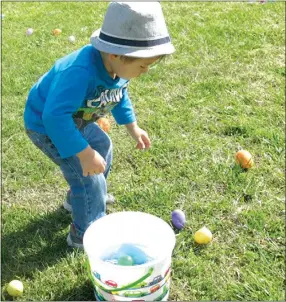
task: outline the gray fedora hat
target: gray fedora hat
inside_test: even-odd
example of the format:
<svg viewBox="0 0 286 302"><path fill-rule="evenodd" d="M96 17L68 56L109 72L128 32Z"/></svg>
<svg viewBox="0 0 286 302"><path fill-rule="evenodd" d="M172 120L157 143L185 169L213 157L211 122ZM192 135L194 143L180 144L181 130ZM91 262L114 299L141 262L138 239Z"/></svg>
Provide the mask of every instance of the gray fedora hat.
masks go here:
<svg viewBox="0 0 286 302"><path fill-rule="evenodd" d="M174 53L175 49L171 42L170 38L164 18L161 6L159 2L111 2L108 7L102 27L93 33L90 39L91 44L100 51L120 55L124 55L132 57L147 58Z"/></svg>

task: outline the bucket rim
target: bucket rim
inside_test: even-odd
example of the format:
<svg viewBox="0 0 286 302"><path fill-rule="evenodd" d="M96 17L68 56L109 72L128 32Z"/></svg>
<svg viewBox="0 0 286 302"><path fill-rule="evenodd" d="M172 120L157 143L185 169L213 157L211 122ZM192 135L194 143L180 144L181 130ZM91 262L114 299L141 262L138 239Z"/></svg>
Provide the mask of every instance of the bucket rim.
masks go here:
<svg viewBox="0 0 286 302"><path fill-rule="evenodd" d="M88 257L93 254L89 252L87 248L86 249L87 244L85 244L85 243L87 239L86 239L89 233L88 231L93 224L102 219L103 219L108 216L115 216L119 215L123 213L138 214L143 214L147 216L151 216L152 218L159 219L162 223L166 225L171 232L170 232L172 235L172 239L169 240L172 241L169 245L170 249L170 253L159 256L155 259L148 262L144 264L131 266L115 265L111 263L105 261L98 257L97 261L102 264L107 265L113 268L114 269L118 269L123 270L121 269L132 270L139 268L137 267L143 268L147 268L161 262L170 257L171 257L175 246L176 240L176 238L175 233L171 227L166 221L159 217L155 215L148 213L137 211L122 211L120 212L112 213L102 217L92 223L88 228L84 234L83 241L84 250Z"/></svg>

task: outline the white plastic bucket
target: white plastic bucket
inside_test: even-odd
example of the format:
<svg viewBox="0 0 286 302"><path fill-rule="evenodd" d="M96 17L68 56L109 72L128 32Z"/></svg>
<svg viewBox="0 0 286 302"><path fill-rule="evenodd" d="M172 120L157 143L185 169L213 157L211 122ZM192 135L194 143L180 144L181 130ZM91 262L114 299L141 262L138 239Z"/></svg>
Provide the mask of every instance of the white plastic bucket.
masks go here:
<svg viewBox="0 0 286 302"><path fill-rule="evenodd" d="M173 249L175 245L175 235L173 229L163 220L155 216L146 213L138 212L118 212L103 217L91 224L86 231L83 239L84 249L88 259L87 260L89 274L94 287L96 299L102 301L167 301L169 293L171 266L171 257ZM125 243L132 244L136 246L144 246L148 254L153 260L141 265L127 266L117 265L101 260L108 249Z"/></svg>

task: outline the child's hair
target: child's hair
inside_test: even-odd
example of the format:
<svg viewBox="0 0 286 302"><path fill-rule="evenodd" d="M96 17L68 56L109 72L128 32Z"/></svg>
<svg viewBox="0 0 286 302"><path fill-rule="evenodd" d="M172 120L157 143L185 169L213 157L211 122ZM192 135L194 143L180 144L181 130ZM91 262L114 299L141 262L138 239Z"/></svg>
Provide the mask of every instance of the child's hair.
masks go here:
<svg viewBox="0 0 286 302"><path fill-rule="evenodd" d="M124 63L131 63L139 59L142 59L140 58L132 57L124 56L120 56L120 60L124 61ZM160 63L161 61L167 57L167 55L160 55L160 57L159 55L156 63Z"/></svg>
<svg viewBox="0 0 286 302"><path fill-rule="evenodd" d="M142 59L137 57L133 57L122 55L118 55L120 56L120 60L121 60L125 63L131 63L139 59ZM162 55L158 56L158 60L157 63L161 62L164 59L169 55L163 54L165 55ZM102 56L106 56L108 54L104 52L100 52L104 55Z"/></svg>
<svg viewBox="0 0 286 302"><path fill-rule="evenodd" d="M134 57L132 57L121 55L120 58L122 60L126 63L131 63L137 60L137 59L141 59L140 58ZM158 62L160 62L168 55L161 55L159 56L158 57Z"/></svg>

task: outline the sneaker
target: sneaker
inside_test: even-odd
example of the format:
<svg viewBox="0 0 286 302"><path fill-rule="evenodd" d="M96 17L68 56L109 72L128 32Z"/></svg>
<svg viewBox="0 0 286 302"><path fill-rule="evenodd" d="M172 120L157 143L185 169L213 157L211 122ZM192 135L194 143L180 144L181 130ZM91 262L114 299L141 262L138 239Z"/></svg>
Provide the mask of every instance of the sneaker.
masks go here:
<svg viewBox="0 0 286 302"><path fill-rule="evenodd" d="M112 195L108 193L107 192L107 196L106 203L109 204L114 204L115 202L115 197Z"/></svg>
<svg viewBox="0 0 286 302"><path fill-rule="evenodd" d="M68 199L66 199L63 204L64 210L65 208L68 212L72 212L72 208L71 204L70 204Z"/></svg>
<svg viewBox="0 0 286 302"><path fill-rule="evenodd" d="M67 211L72 212L72 207L69 199L67 197L63 204L63 206ZM107 198L106 203L109 204L114 204L115 202L115 197L113 195L109 194L107 194Z"/></svg>
<svg viewBox="0 0 286 302"><path fill-rule="evenodd" d="M75 228L73 224L71 224L70 229L69 236L68 234L67 240L67 244L71 247L76 248L83 249L83 238L79 237L76 233Z"/></svg>

